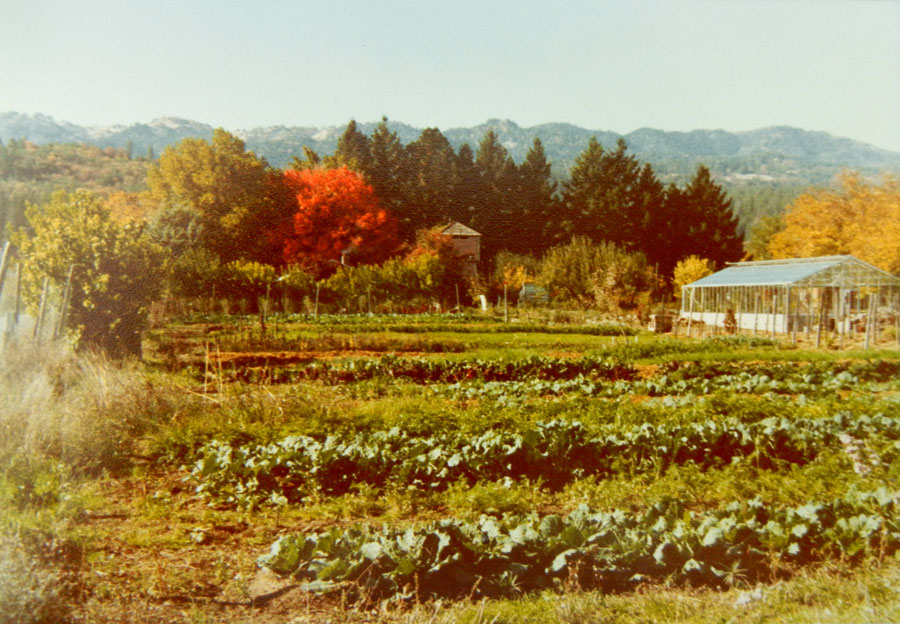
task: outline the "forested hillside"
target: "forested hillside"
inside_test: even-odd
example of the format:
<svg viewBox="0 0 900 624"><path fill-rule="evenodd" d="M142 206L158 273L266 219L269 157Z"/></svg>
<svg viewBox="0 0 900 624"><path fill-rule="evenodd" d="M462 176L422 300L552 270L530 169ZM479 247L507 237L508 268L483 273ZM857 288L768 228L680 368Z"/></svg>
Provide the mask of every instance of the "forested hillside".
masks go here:
<svg viewBox="0 0 900 624"><path fill-rule="evenodd" d="M75 143L60 144L52 143L39 145L26 140L11 139L5 144L0 140L0 241L6 238L6 226L19 227L25 225L24 212L26 204L46 202L56 190L74 191L79 188L89 190L102 197L107 197L120 192L134 193L146 189L146 173L151 160L144 158L133 158L126 149L107 148Z"/></svg>

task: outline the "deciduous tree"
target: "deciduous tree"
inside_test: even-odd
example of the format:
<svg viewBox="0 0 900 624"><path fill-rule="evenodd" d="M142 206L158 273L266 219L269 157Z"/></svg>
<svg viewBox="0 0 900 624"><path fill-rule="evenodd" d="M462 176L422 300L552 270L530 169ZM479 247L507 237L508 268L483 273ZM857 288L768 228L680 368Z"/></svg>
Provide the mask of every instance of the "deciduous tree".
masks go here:
<svg viewBox="0 0 900 624"><path fill-rule="evenodd" d="M329 261L340 261L343 253L349 253L350 262L354 264L379 262L391 256L397 250L398 244L396 219L380 206L371 186L365 183L361 176L345 167L335 169L309 169L301 171L289 170L284 174L285 182L296 196L296 210L288 229L282 231L284 260L289 263L295 263L317 274L325 273Z"/></svg>
<svg viewBox="0 0 900 624"><path fill-rule="evenodd" d="M159 158L159 162L148 171L148 184L151 195L161 207L176 204L189 206L199 215L202 228L200 244L216 254L224 261L241 258L273 261L273 248L263 233L272 227L273 222L287 218L286 210L290 209L280 175L270 169L265 161L246 151L242 140L221 129L216 129L210 142L197 138L189 138L167 148Z"/></svg>
<svg viewBox="0 0 900 624"><path fill-rule="evenodd" d="M867 182L855 173L847 173L840 177L841 190L817 190L799 196L784 214L784 230L772 236L768 251L776 258L800 257L841 254L851 254L891 273L900 274L900 203L900 179L888 176L880 186Z"/></svg>
<svg viewBox="0 0 900 624"><path fill-rule="evenodd" d="M72 280L66 325L76 333L82 345L99 348L116 355L141 354L141 331L145 328L150 303L159 296L163 283L165 260L164 251L145 237L140 226L132 223L120 225L112 219L108 210L99 199L84 190L69 195L60 190L43 206L32 205L26 210L31 232L23 228L13 233L12 239L24 258L24 296L35 311L41 295L43 280L47 277L61 293L72 270Z"/></svg>
<svg viewBox="0 0 900 624"><path fill-rule="evenodd" d="M692 255L683 259L675 265L673 278L674 294L676 298L682 297L682 286L689 284L715 272L715 264L707 259L703 259L696 255Z"/></svg>

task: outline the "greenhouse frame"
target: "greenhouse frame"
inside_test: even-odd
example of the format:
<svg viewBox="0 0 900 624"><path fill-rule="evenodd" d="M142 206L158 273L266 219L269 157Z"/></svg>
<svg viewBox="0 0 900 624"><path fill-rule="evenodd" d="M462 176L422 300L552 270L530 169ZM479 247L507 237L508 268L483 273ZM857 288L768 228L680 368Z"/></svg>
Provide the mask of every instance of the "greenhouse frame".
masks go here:
<svg viewBox="0 0 900 624"><path fill-rule="evenodd" d="M750 330L754 333L791 334L795 336L800 331L832 331L844 335L855 331L869 333L886 324L896 325L900 316L900 278L849 255L731 263L724 269L682 287L682 305L679 321L681 325L687 325L689 334L694 324L722 328L730 333Z"/></svg>

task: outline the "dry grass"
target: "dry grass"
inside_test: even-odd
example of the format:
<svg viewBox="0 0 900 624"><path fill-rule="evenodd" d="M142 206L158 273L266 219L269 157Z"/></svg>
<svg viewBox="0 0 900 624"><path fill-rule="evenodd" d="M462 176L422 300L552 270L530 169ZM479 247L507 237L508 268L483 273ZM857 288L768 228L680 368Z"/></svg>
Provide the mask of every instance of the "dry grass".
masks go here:
<svg viewBox="0 0 900 624"><path fill-rule="evenodd" d="M0 360L0 393L5 399L0 405L0 468L41 459L53 460L76 472L86 474L115 473L127 465L134 439L151 423L167 411L169 405L164 394L148 382L135 363L114 362L100 354L73 352L62 343L40 345L27 344L8 348Z"/></svg>

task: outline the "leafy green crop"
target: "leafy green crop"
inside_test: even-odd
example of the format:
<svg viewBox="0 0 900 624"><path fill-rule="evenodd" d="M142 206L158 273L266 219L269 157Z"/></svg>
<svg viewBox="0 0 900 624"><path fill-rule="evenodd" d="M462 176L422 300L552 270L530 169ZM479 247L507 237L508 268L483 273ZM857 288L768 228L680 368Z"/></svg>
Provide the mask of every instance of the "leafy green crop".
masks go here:
<svg viewBox="0 0 900 624"><path fill-rule="evenodd" d="M519 360L437 360L422 358L399 358L391 353L376 359L364 359L332 362L319 361L304 367L289 369L264 369L248 368L223 372L225 377L247 382L288 383L304 380L320 380L331 384L349 383L381 377L406 380L421 384L442 383L451 383L463 380L508 381L522 379L571 379L581 376L609 379L628 379L634 376L634 367L609 358L589 356L577 359L554 358L535 355Z"/></svg>
<svg viewBox="0 0 900 624"><path fill-rule="evenodd" d="M621 591L649 581L665 580L682 585L722 587L767 576L777 562L804 563L831 558L856 559L869 555L890 556L900 548L900 518L896 493L882 489L872 492L851 492L843 498L829 503L810 503L792 508L769 510L758 500L730 504L723 509L700 512L686 510L677 500L660 503L638 516L621 511L597 512L582 506L564 518L557 516L484 516L476 523L447 519L412 529L371 528L366 526L336 527L321 533L283 535L258 562L261 567L305 581L304 589L316 591L344 587L365 598L414 599L507 596L573 583L582 588Z"/></svg>
<svg viewBox="0 0 900 624"><path fill-rule="evenodd" d="M737 419L666 425L643 424L627 428L608 426L592 438L581 422L557 419L520 432L488 431L475 437L458 434L415 438L398 428L357 435L344 440L332 435L321 441L307 436L290 436L274 444L234 446L214 440L203 447L191 473L197 492L214 500L245 507L302 502L309 494L340 495L359 483L378 488L391 484L426 490L443 489L456 482L496 481L504 478L541 480L550 488L559 488L575 479L593 475L603 477L618 472L664 471L669 465L692 463L708 469L744 458L762 469L772 469L786 463L802 464L813 460L824 448L840 448L841 433L862 440L876 437L893 442L885 446L891 462L899 447L900 419L883 415L854 415L844 411L831 417L800 419L772 417L748 424Z"/></svg>
<svg viewBox="0 0 900 624"><path fill-rule="evenodd" d="M773 393L812 396L830 395L840 391L857 391L869 389L866 385L879 384L892 388L900 387L900 362L875 361L860 363L836 362L820 362L799 366L792 363L756 364L749 370L739 364L699 363L684 364L676 362L665 365L657 375L649 379L638 379L623 376L618 379L601 376L597 378L586 377L543 379L532 378L514 381L461 381L433 391L458 400L482 399L486 398L508 403L525 397L556 396L571 394L594 397L616 397L626 395L660 396L693 394L701 395L724 390L732 393L751 394Z"/></svg>

